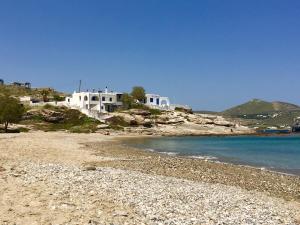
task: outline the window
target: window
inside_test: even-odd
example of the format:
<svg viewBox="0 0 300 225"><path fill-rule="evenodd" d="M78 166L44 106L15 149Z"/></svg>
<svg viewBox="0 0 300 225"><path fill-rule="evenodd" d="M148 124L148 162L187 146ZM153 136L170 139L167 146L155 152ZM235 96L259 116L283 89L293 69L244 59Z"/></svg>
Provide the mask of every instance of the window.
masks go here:
<svg viewBox="0 0 300 225"><path fill-rule="evenodd" d="M70 102L70 99L68 99L68 102Z"/></svg>
<svg viewBox="0 0 300 225"><path fill-rule="evenodd" d="M88 99L88 97L86 96L84 96L84 101L87 101Z"/></svg>
<svg viewBox="0 0 300 225"><path fill-rule="evenodd" d="M96 96L92 96L91 100L94 101L99 101L99 98Z"/></svg>
<svg viewBox="0 0 300 225"><path fill-rule="evenodd" d="M150 101L152 104L154 99L152 97L151 99L150 97Z"/></svg>
<svg viewBox="0 0 300 225"><path fill-rule="evenodd" d="M109 101L112 102L112 97L111 98L110 96Z"/></svg>
<svg viewBox="0 0 300 225"><path fill-rule="evenodd" d="M102 101L106 101L106 98L104 97L102 97Z"/></svg>
<svg viewBox="0 0 300 225"><path fill-rule="evenodd" d="M117 100L119 103L122 99L122 94L117 94Z"/></svg>
<svg viewBox="0 0 300 225"><path fill-rule="evenodd" d="M156 105L159 105L159 98L157 98L156 101Z"/></svg>
<svg viewBox="0 0 300 225"><path fill-rule="evenodd" d="M81 96L79 96L79 101L81 101Z"/></svg>

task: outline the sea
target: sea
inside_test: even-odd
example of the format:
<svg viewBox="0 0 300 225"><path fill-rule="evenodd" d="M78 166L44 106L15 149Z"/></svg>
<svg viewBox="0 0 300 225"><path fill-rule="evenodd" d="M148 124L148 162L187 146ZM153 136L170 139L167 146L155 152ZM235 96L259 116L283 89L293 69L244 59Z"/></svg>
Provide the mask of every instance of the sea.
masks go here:
<svg viewBox="0 0 300 225"><path fill-rule="evenodd" d="M204 136L198 137L172 137L144 138L132 139L126 143L128 145L150 151L154 151L173 156L178 156L222 162L257 167L263 169L276 171L300 176L300 135L288 135L284 136Z"/></svg>

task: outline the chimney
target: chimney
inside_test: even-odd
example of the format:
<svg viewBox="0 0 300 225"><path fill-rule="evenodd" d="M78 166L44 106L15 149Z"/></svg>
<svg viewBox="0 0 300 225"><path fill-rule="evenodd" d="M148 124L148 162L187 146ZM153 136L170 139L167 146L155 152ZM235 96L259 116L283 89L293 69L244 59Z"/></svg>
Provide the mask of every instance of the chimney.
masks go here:
<svg viewBox="0 0 300 225"><path fill-rule="evenodd" d="M108 93L108 89L106 85L105 92L106 93Z"/></svg>

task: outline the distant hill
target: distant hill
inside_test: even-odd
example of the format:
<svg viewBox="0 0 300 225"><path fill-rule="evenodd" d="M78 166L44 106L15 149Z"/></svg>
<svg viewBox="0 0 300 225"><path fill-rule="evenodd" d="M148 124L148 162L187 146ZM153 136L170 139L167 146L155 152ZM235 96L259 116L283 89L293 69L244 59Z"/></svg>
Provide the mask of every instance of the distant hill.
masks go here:
<svg viewBox="0 0 300 225"><path fill-rule="evenodd" d="M233 116L247 115L256 114L262 114L279 112L283 112L300 111L300 106L298 106L294 104L276 101L277 102L269 102L257 99L253 99L253 100L229 109L222 112L224 115Z"/></svg>

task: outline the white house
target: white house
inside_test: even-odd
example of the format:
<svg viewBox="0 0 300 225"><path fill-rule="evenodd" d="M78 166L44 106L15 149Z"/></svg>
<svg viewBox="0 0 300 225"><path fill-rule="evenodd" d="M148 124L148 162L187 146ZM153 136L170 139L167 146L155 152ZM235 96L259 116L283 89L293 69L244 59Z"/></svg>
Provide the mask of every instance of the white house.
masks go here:
<svg viewBox="0 0 300 225"><path fill-rule="evenodd" d="M117 92L109 92L106 87L105 91L93 92L74 92L71 97L67 97L64 104L70 107L80 109L84 113L88 114L113 112L116 109L122 106L122 97L123 93ZM152 108L164 110L170 110L170 101L168 97L163 97L159 95L155 94L146 94L146 98L144 104Z"/></svg>
<svg viewBox="0 0 300 225"><path fill-rule="evenodd" d="M116 92L108 92L107 87L103 93L102 91L96 92L74 92L71 97L67 97L66 100L66 105L76 108L83 109L91 111L96 111L105 113L108 112L112 112L117 108L123 105L121 100L122 96L122 93Z"/></svg>
<svg viewBox="0 0 300 225"><path fill-rule="evenodd" d="M163 109L167 110L168 109L170 108L170 101L168 97L163 97L159 95L155 94L146 94L146 98L145 103L146 105L152 108Z"/></svg>

